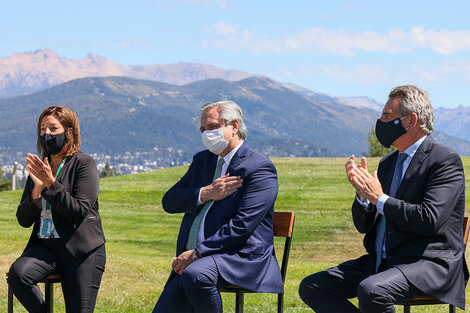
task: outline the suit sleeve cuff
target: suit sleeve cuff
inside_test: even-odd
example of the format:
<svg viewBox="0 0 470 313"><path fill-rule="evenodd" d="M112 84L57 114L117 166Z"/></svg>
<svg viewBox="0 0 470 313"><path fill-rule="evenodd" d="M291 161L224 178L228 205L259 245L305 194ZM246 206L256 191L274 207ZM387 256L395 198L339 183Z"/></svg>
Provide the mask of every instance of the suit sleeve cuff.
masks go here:
<svg viewBox="0 0 470 313"><path fill-rule="evenodd" d="M388 200L389 196L385 194L384 194L378 199L377 204L377 211L382 215L383 215L384 205L387 200Z"/></svg>
<svg viewBox="0 0 470 313"><path fill-rule="evenodd" d="M42 210L42 199L41 197L31 202L34 205L38 208L41 208ZM30 201L28 196L28 199L27 197L28 201Z"/></svg>
<svg viewBox="0 0 470 313"><path fill-rule="evenodd" d="M38 199L31 201L31 192L30 194L26 196L23 202L24 203L25 203L29 206L33 206L40 210L42 209L42 197L39 197Z"/></svg>

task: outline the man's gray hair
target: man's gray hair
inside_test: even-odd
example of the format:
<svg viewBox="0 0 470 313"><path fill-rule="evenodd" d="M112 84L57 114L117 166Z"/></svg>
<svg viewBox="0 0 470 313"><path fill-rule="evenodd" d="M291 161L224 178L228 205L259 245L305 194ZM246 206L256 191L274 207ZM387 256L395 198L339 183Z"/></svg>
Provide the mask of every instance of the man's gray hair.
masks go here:
<svg viewBox="0 0 470 313"><path fill-rule="evenodd" d="M214 102L206 103L200 107L202 113L212 108L217 106L221 108L220 117L226 121L226 125L231 124L234 120L238 120L239 125L238 128L238 132L241 139L245 140L247 136L247 129L244 122L242 109L234 102L229 100L219 100Z"/></svg>
<svg viewBox="0 0 470 313"><path fill-rule="evenodd" d="M405 85L396 87L389 93L389 98L393 98L397 97L401 99L399 107L399 111L402 116L406 116L414 112L417 114L420 127L430 135L433 131L433 109L430 97L428 93L424 90L418 87L411 85Z"/></svg>

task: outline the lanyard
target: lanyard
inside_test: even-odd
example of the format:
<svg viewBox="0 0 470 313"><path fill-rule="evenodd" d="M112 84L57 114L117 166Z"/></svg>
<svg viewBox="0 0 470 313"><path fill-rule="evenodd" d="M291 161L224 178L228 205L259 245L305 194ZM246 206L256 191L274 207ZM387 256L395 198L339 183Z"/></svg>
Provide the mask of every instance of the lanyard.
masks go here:
<svg viewBox="0 0 470 313"><path fill-rule="evenodd" d="M61 163L56 173L55 178L56 180L58 176L67 158L65 158ZM50 205L47 201L46 204L46 210L50 210Z"/></svg>

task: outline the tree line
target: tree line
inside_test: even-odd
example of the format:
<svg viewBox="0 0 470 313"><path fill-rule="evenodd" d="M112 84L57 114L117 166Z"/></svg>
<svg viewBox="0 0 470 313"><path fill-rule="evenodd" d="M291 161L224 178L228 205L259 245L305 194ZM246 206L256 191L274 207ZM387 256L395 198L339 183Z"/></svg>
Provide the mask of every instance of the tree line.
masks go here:
<svg viewBox="0 0 470 313"><path fill-rule="evenodd" d="M11 190L11 180L9 180L5 177L3 177L4 173L0 165L0 191Z"/></svg>

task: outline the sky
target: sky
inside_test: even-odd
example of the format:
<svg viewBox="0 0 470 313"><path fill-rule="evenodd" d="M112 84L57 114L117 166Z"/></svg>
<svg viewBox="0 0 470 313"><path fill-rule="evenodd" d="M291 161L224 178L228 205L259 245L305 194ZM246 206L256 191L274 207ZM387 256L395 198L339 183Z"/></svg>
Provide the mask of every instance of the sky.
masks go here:
<svg viewBox="0 0 470 313"><path fill-rule="evenodd" d="M317 92L335 96L366 96L384 104L390 90L396 85L413 84L429 91L434 107L470 106L466 92L470 84L470 24L468 20L470 1L359 1L271 1L191 0L98 0L64 1L46 0L40 1L0 0L0 57L6 57L15 52L25 52L49 48L61 56L73 59L82 59L89 53L105 57L116 63L127 65L143 65L191 62L210 64L226 69L234 69L267 76L278 81L293 83Z"/></svg>

